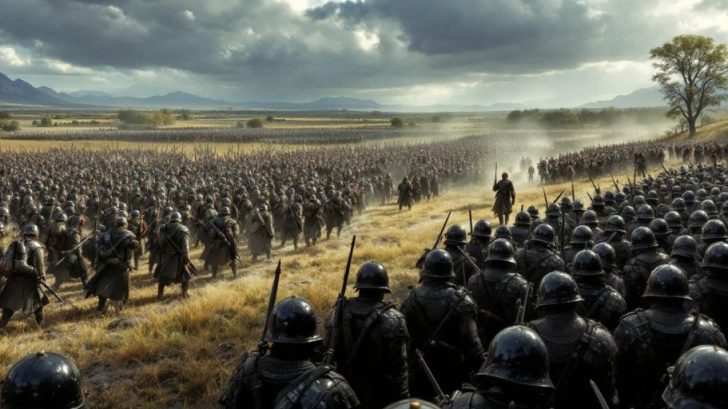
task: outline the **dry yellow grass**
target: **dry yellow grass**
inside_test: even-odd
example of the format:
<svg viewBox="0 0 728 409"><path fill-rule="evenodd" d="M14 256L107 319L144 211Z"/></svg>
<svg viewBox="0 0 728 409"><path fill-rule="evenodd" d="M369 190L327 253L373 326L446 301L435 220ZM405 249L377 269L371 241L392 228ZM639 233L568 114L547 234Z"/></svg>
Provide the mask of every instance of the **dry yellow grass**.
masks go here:
<svg viewBox="0 0 728 409"><path fill-rule="evenodd" d="M30 317L17 317L10 323L5 340L0 347L0 377L21 356L39 350L50 350L65 353L76 359L85 377L90 401L94 408L213 408L241 352L255 346L262 330L261 326L275 260L250 265L247 252L243 250L242 277L235 280L227 278L211 281L207 275L193 280L190 300L177 300L178 288L169 288L166 302L155 302L156 287L146 274L146 267L132 275L133 286L130 304L123 310L100 315L94 311L95 299L81 300L79 283L63 287L61 294L71 302L69 306L51 305L47 310L47 321L42 330L38 330ZM311 301L321 315L328 312L336 297L351 235L357 234L357 247L354 254L353 269L366 260L375 259L389 267L395 302L401 300L408 286L417 283L417 271L412 267L423 248L431 246L448 210L453 210L451 223L468 224L467 208L471 205L474 218L492 219L491 207L493 197L488 185L448 192L433 200L416 204L411 212L398 212L393 204L373 207L344 231L341 238L322 242L315 247L294 251L290 246L274 252L276 258L283 258L283 269L279 299L289 295L303 296ZM540 187L520 185L517 206L536 204L543 210L543 199ZM552 185L545 190L552 199L563 190L571 191L569 185ZM579 181L576 188L578 197L586 198L585 191L592 189L588 181ZM129 328L108 329L117 325L120 319L129 324ZM603 187L612 184L608 177L599 181Z"/></svg>
<svg viewBox="0 0 728 409"><path fill-rule="evenodd" d="M728 138L728 119L723 119L698 128L695 138L689 138L688 132L684 132L675 136L665 139L669 142L691 142L695 141L700 142Z"/></svg>

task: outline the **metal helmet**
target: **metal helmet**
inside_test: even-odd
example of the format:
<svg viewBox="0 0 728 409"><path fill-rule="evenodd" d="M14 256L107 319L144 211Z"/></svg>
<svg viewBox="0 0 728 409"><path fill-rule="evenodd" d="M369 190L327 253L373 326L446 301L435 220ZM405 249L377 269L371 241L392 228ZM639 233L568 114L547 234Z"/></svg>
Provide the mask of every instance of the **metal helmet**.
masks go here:
<svg viewBox="0 0 728 409"><path fill-rule="evenodd" d="M489 346L486 361L475 376L480 379L494 379L520 385L539 388L551 389L555 388L549 375L549 352L544 342L534 330L525 326L511 326L502 330L494 337Z"/></svg>
<svg viewBox="0 0 728 409"><path fill-rule="evenodd" d="M512 238L512 234L509 228L505 225L499 225L496 229L495 234L495 238L513 239Z"/></svg>
<svg viewBox="0 0 728 409"><path fill-rule="evenodd" d="M626 205L626 206L622 208L621 215L624 219L633 220L636 216L636 212L634 209L631 205Z"/></svg>
<svg viewBox="0 0 728 409"><path fill-rule="evenodd" d="M475 237L486 238L491 238L491 226L489 222L483 219L476 221L474 226L472 235Z"/></svg>
<svg viewBox="0 0 728 409"><path fill-rule="evenodd" d="M53 352L39 352L24 357L13 366L8 373L2 386L2 397L1 404L2 408L15 409L81 409L85 407L81 375L73 360Z"/></svg>
<svg viewBox="0 0 728 409"><path fill-rule="evenodd" d="M533 233L531 241L542 243L548 245L554 245L556 236L553 227L548 224L544 223L537 226Z"/></svg>
<svg viewBox="0 0 728 409"><path fill-rule="evenodd" d="M390 404L384 407L384 409L440 409L440 407L433 403L416 398L409 398L407 399L401 400Z"/></svg>
<svg viewBox="0 0 728 409"><path fill-rule="evenodd" d="M656 218L650 222L649 227L655 236L665 236L671 234L671 232L667 223L664 219L660 218Z"/></svg>
<svg viewBox="0 0 728 409"><path fill-rule="evenodd" d="M655 248L659 247L654 234L648 227L640 226L633 231L631 237L632 246L632 250L642 250Z"/></svg>
<svg viewBox="0 0 728 409"><path fill-rule="evenodd" d="M131 213L131 217L134 218L140 217L140 211L138 210L133 210Z"/></svg>
<svg viewBox="0 0 728 409"><path fill-rule="evenodd" d="M722 271L728 271L728 244L721 242L716 242L709 246L706 251L701 264L704 269L708 269ZM708 271L708 275L710 275L711 271Z"/></svg>
<svg viewBox="0 0 728 409"><path fill-rule="evenodd" d="M728 351L718 346L703 345L691 349L683 354L677 361L669 383L662 395L662 399L670 409L686 409L690 408L711 409L719 409L728 407L728 396L725 392L728 387Z"/></svg>
<svg viewBox="0 0 728 409"><path fill-rule="evenodd" d="M305 299L292 296L283 300L276 304L272 312L271 321L266 334L266 341L283 344L310 344L322 340L317 334L317 320L315 311L312 305Z"/></svg>
<svg viewBox="0 0 728 409"><path fill-rule="evenodd" d="M685 204L687 205L691 205L695 203L695 195L693 191L690 190L686 191L682 194L682 200L683 198Z"/></svg>
<svg viewBox="0 0 728 409"><path fill-rule="evenodd" d="M500 261L505 262L511 264L515 266L516 262L514 255L515 251L511 242L507 239L499 238L490 243L488 247L486 262L496 261Z"/></svg>
<svg viewBox="0 0 728 409"><path fill-rule="evenodd" d="M707 198L708 194L708 192L704 189L702 188L698 190L696 194L696 199L701 202Z"/></svg>
<svg viewBox="0 0 728 409"><path fill-rule="evenodd" d="M388 273L385 267L379 263L372 260L361 265L357 273L354 289L360 290L365 289L381 290L385 292L390 293Z"/></svg>
<svg viewBox="0 0 728 409"><path fill-rule="evenodd" d="M581 250L575 256L573 262L573 275L586 276L595 276L604 274L602 262L599 255L595 252L591 250Z"/></svg>
<svg viewBox="0 0 728 409"><path fill-rule="evenodd" d="M527 211L531 218L538 218L539 216L538 208L532 205L527 208Z"/></svg>
<svg viewBox="0 0 728 409"><path fill-rule="evenodd" d="M650 221L655 218L654 217L654 209L648 204L642 204L637 210L637 217L636 215L637 220L643 221L646 222Z"/></svg>
<svg viewBox="0 0 728 409"><path fill-rule="evenodd" d="M599 256L602 263L603 267L617 268L616 257L616 253L614 249L610 244L605 242L602 242L595 245L592 249Z"/></svg>
<svg viewBox="0 0 728 409"><path fill-rule="evenodd" d="M602 194L595 194L593 198L592 199L592 207L599 206L603 206L605 205L604 198L600 195Z"/></svg>
<svg viewBox="0 0 728 409"><path fill-rule="evenodd" d="M127 223L127 219L124 217L117 217L115 223L117 227L124 226L125 226L129 223Z"/></svg>
<svg viewBox="0 0 728 409"><path fill-rule="evenodd" d="M714 216L718 215L718 211L717 207L713 201L714 200L707 199L702 201L700 206L702 210L706 212L709 216Z"/></svg>
<svg viewBox="0 0 728 409"><path fill-rule="evenodd" d="M698 253L697 249L698 247L697 242L692 236L688 235L681 235L676 238L673 244L671 255L674 256L679 256L691 259L698 259Z"/></svg>
<svg viewBox="0 0 728 409"><path fill-rule="evenodd" d="M622 216L617 215L609 216L605 222L605 227L604 231L608 233L616 232L621 233L626 233L626 225L625 221Z"/></svg>
<svg viewBox="0 0 728 409"><path fill-rule="evenodd" d="M660 218L664 218L665 214L669 212L671 209L667 204L661 203L655 207L655 213L656 217Z"/></svg>
<svg viewBox="0 0 728 409"><path fill-rule="evenodd" d="M604 197L605 204L611 205L615 204L616 201L614 192L610 191L606 191L608 192L605 192Z"/></svg>
<svg viewBox="0 0 728 409"><path fill-rule="evenodd" d="M582 212L585 210L583 202L577 199L573 202L572 209L573 212Z"/></svg>
<svg viewBox="0 0 728 409"><path fill-rule="evenodd" d="M54 217L54 221L58 222L62 222L64 223L68 221L68 218L66 214L64 213L57 213Z"/></svg>
<svg viewBox="0 0 728 409"><path fill-rule="evenodd" d="M647 192L646 199L647 203L651 205L652 206L656 206L658 202L658 195L656 191L655 190L651 190Z"/></svg>
<svg viewBox="0 0 728 409"><path fill-rule="evenodd" d="M448 229L445 235L445 244L449 244L460 245L464 244L466 240L466 233L464 229L459 225L451 225Z"/></svg>
<svg viewBox="0 0 728 409"><path fill-rule="evenodd" d="M704 242L707 240L725 240L728 236L728 230L725 225L721 220L713 219L705 223L702 229L701 238Z"/></svg>
<svg viewBox="0 0 728 409"><path fill-rule="evenodd" d="M528 213L524 212L518 212L515 218L515 225L518 226L530 226L531 220L531 219Z"/></svg>
<svg viewBox="0 0 728 409"><path fill-rule="evenodd" d="M558 204L554 203L552 203L548 205L546 213L547 217L559 217L561 214L561 210Z"/></svg>
<svg viewBox="0 0 728 409"><path fill-rule="evenodd" d="M594 228L598 226L598 217L596 213L592 210L587 210L584 214L582 220L582 224L586 225L592 228Z"/></svg>
<svg viewBox="0 0 728 409"><path fill-rule="evenodd" d="M218 214L220 216L229 216L230 214L230 208L227 206L223 206Z"/></svg>
<svg viewBox="0 0 728 409"><path fill-rule="evenodd" d="M675 299L690 300L689 293L689 286L688 279L684 272L679 268L673 265L667 264L663 264L653 269L647 281L646 288L642 296L643 298L658 299Z"/></svg>
<svg viewBox="0 0 728 409"><path fill-rule="evenodd" d="M675 211L671 211L667 213L666 213L664 217L664 218L667 223L669 228L674 229L680 229L683 227L682 224L682 219L680 215L680 214Z"/></svg>
<svg viewBox="0 0 728 409"><path fill-rule="evenodd" d="M6 228L4 223L2 222L0 222L0 234L5 234L6 232Z"/></svg>
<svg viewBox="0 0 728 409"><path fill-rule="evenodd" d="M446 251L442 249L436 249L429 252L426 257L423 270L421 274L423 277L443 279L450 279L455 277L453 269L453 263L451 255Z"/></svg>
<svg viewBox="0 0 728 409"><path fill-rule="evenodd" d="M538 288L536 308L559 305L577 303L584 300L580 295L577 285L572 276L563 272L555 271L545 275L542 280Z"/></svg>
<svg viewBox="0 0 728 409"><path fill-rule="evenodd" d="M593 245L593 233L590 227L583 225L579 225L573 230L570 242L572 244L584 244Z"/></svg>
<svg viewBox="0 0 728 409"><path fill-rule="evenodd" d="M709 220L708 214L701 210L697 210L690 214L688 224L688 228L702 228L705 223Z"/></svg>
<svg viewBox="0 0 728 409"><path fill-rule="evenodd" d="M170 222L180 222L182 219L182 217L180 213L178 212L173 212L170 216Z"/></svg>
<svg viewBox="0 0 728 409"><path fill-rule="evenodd" d="M728 200L724 201L721 208L721 213L724 215L728 215Z"/></svg>
<svg viewBox="0 0 728 409"><path fill-rule="evenodd" d="M686 210L686 204L683 198L676 198L672 200L671 206L674 210L679 212L680 211Z"/></svg>
<svg viewBox="0 0 728 409"><path fill-rule="evenodd" d="M39 229L37 225L33 223L27 223L23 228L23 236L38 236L39 234Z"/></svg>

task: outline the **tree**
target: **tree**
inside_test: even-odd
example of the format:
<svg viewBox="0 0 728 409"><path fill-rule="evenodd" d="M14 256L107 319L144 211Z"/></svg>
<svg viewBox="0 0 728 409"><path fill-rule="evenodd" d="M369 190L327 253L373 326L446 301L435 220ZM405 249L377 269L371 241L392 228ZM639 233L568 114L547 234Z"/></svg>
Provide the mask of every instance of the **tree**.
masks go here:
<svg viewBox="0 0 728 409"><path fill-rule="evenodd" d="M11 119L12 117L10 113L8 112L4 112L0 111L0 120L2 120Z"/></svg>
<svg viewBox="0 0 728 409"><path fill-rule="evenodd" d="M47 116L42 117L39 124L40 124L41 127L49 127L53 126L53 121L50 116L49 116L45 115Z"/></svg>
<svg viewBox="0 0 728 409"><path fill-rule="evenodd" d="M246 127L249 128L262 128L263 126L263 121L259 118L250 118L246 123Z"/></svg>
<svg viewBox="0 0 728 409"><path fill-rule="evenodd" d="M0 128L2 131L9 132L14 132L19 130L20 128L18 121L14 120L1 120L0 123Z"/></svg>
<svg viewBox="0 0 728 409"><path fill-rule="evenodd" d="M266 121L269 122L274 122L275 118L272 116L270 115L266 117Z"/></svg>
<svg viewBox="0 0 728 409"><path fill-rule="evenodd" d="M395 128L402 128L404 124L404 121L399 117L395 117L390 120L390 122L392 127Z"/></svg>
<svg viewBox="0 0 728 409"><path fill-rule="evenodd" d="M681 116L687 123L690 137L695 136L697 120L706 108L710 106L719 105L727 96L720 92L728 87L728 49L725 44L716 45L712 38L696 35L682 35L674 37L672 41L651 50L650 54L657 72L651 79L659 84L662 92L670 108L668 116Z"/></svg>

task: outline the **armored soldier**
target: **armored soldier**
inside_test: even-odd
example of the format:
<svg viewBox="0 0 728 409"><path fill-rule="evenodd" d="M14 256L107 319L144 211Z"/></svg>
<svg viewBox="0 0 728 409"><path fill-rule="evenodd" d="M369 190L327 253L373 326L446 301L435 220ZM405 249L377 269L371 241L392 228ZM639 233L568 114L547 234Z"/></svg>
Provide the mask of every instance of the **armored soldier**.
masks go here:
<svg viewBox="0 0 728 409"><path fill-rule="evenodd" d="M175 212L171 214L170 221L161 227L156 238L160 251L160 261L154 273L154 277L158 283L158 288L157 299L161 300L164 293L164 287L174 283L180 283L182 296L187 297L188 288L191 277L189 251L189 230L182 222L181 213Z"/></svg>
<svg viewBox="0 0 728 409"><path fill-rule="evenodd" d="M667 223L664 219L660 218L655 218L650 222L649 227L653 233L659 245L664 252L668 254L672 251L672 246L669 240L671 232L670 231Z"/></svg>
<svg viewBox="0 0 728 409"><path fill-rule="evenodd" d="M490 223L482 219L477 221L471 234L471 239L465 247L465 251L470 257L474 259L478 267L481 268L484 266L488 245L491 239L491 228Z"/></svg>
<svg viewBox="0 0 728 409"><path fill-rule="evenodd" d="M340 194L337 195L326 201L324 205L324 214L326 222L326 227L327 239L329 239L332 231L335 227L337 231L337 238L340 237L341 232L345 223L348 223L350 219L351 206L342 198Z"/></svg>
<svg viewBox="0 0 728 409"><path fill-rule="evenodd" d="M586 210L582 218L582 224L587 226L592 229L593 237L599 237L603 236L603 230L599 227L600 221L597 214L594 210ZM608 218L609 216L605 217Z"/></svg>
<svg viewBox="0 0 728 409"><path fill-rule="evenodd" d="M307 246L315 245L317 240L321 235L321 233L324 223L321 203L314 194L311 194L308 201L303 205L304 226L303 224L304 232L304 238Z"/></svg>
<svg viewBox="0 0 728 409"><path fill-rule="evenodd" d="M615 375L614 364L617 353L617 347L614 340L608 331L597 322L580 317L577 313L577 306L583 300L573 279L566 273L556 271L545 275L539 287L536 308L543 318L527 323L543 340L548 348L549 354L549 373L551 378L555 380L559 388L551 397L547 406L562 408L601 408L592 392L589 383L590 378L596 383L609 403L615 400Z"/></svg>
<svg viewBox="0 0 728 409"><path fill-rule="evenodd" d="M688 232L700 245L702 234L702 228L709 221L707 214L701 210L697 210L690 214L688 222Z"/></svg>
<svg viewBox="0 0 728 409"><path fill-rule="evenodd" d="M662 251L656 240L652 231L645 227L638 227L632 234L632 258L625 264L624 271L625 284L627 288L627 302L630 310L638 307L648 279L651 271L658 266L663 264L667 264L669 260L668 256Z"/></svg>
<svg viewBox="0 0 728 409"><path fill-rule="evenodd" d="M525 326L513 326L504 329L497 334L489 346L486 362L476 375L477 390L469 391L465 390L457 393L453 402L444 408L451 409L507 409L511 408L530 409L543 409L554 388L553 383L549 375L549 352L543 341L535 331Z"/></svg>
<svg viewBox="0 0 728 409"><path fill-rule="evenodd" d="M631 256L631 243L625 239L625 234L627 229L623 218L617 215L613 215L606 220L604 232L598 242L603 242L609 244L614 250L617 256L616 261L617 265L620 270L624 268L624 266Z"/></svg>
<svg viewBox="0 0 728 409"><path fill-rule="evenodd" d="M86 408L81 374L72 359L53 352L38 352L26 356L13 365L8 372L2 385L2 407L9 409L23 409L27 408L42 409L81 409Z"/></svg>
<svg viewBox="0 0 728 409"><path fill-rule="evenodd" d="M272 216L268 210L268 205L265 203L261 203L256 210L250 213L247 222L248 228L246 228L247 233L248 245L252 255L252 261L257 262L257 257L264 254L269 260L271 257L271 244L274 236Z"/></svg>
<svg viewBox="0 0 728 409"><path fill-rule="evenodd" d="M390 292L388 275L384 266L375 262L367 262L359 268L354 287L359 293L358 297L346 300L341 308L341 329L338 333L340 338L337 344L335 358L337 370L347 379L361 401L361 408L379 409L388 403L405 398L409 396L408 382L407 349L409 342L407 327L404 317L393 304L384 302L384 295ZM337 323L329 322L330 327Z"/></svg>
<svg viewBox="0 0 728 409"><path fill-rule="evenodd" d="M700 312L705 314L715 320L720 328L728 328L728 311L725 307L728 300L728 244L721 242L712 245L707 249L701 265L704 273L703 278L695 280L690 285L690 296L696 303Z"/></svg>
<svg viewBox="0 0 728 409"><path fill-rule="evenodd" d="M728 231L725 225L721 220L709 220L709 221L703 225L701 232L701 241L697 249L699 259L702 259L707 248L712 244L716 242L725 242L728 237Z"/></svg>
<svg viewBox="0 0 728 409"><path fill-rule="evenodd" d="M467 287L480 310L479 317L479 328L481 332L481 339L490 340L501 330L513 324L516 320L518 300L524 300L528 290L528 283L521 275L514 271L516 266L514 255L514 249L510 242L503 239L497 239L490 244L484 270L470 277Z"/></svg>
<svg viewBox="0 0 728 409"><path fill-rule="evenodd" d="M405 175L400 183L397 188L399 193L397 202L399 207L399 211L401 211L403 207L407 207L410 211L412 206L414 190L412 184Z"/></svg>
<svg viewBox="0 0 728 409"><path fill-rule="evenodd" d="M516 193L512 182L508 178L509 176L507 172L503 172L501 176L501 180L493 183L493 191L496 192L496 196L492 210L499 220L499 225L508 225L510 213L512 212L512 207L516 199Z"/></svg>
<svg viewBox="0 0 728 409"><path fill-rule="evenodd" d="M15 312L21 311L25 314L33 313L38 326L42 323L44 317L43 307L48 304L48 299L42 292L40 288L40 281L45 281L45 267L43 246L38 242L39 230L37 226L31 223L24 226L22 239L14 241L8 248L8 257L12 257L13 262L8 276L0 292L0 306L2 313L0 320L0 329L5 327Z"/></svg>
<svg viewBox="0 0 728 409"><path fill-rule="evenodd" d="M513 240L519 248L522 248L530 237L530 225L531 223L530 216L525 212L522 211L516 214L514 226L510 228L511 234Z"/></svg>
<svg viewBox="0 0 728 409"><path fill-rule="evenodd" d="M564 247L563 252L562 250L563 257L569 271L571 271L571 266L573 263L575 255L579 252L583 250L591 249L594 243L591 229L587 226L581 225L576 227L572 233L571 239L569 245Z"/></svg>
<svg viewBox="0 0 728 409"><path fill-rule="evenodd" d="M294 249L298 248L298 242L300 235L303 231L303 215L302 198L298 195L296 195L294 201L285 207L281 235L281 247L285 246L288 239L292 240L294 245Z"/></svg>
<svg viewBox="0 0 728 409"><path fill-rule="evenodd" d="M143 219L138 209L131 212L131 217L128 222L128 227L131 232L135 235L136 239L139 243L139 245L134 254L134 269L137 270L139 265L139 261L142 255L144 246L143 239L147 232L148 227Z"/></svg>
<svg viewBox="0 0 728 409"><path fill-rule="evenodd" d="M703 272L699 262L698 263L697 243L693 237L688 235L683 235L676 238L670 257L669 264L680 268L686 275L689 279L698 280L702 277Z"/></svg>
<svg viewBox="0 0 728 409"><path fill-rule="evenodd" d="M680 269L669 264L656 267L651 273L643 297L649 306L646 310L638 309L624 316L615 332L615 338L619 347L618 364L618 388L622 407L661 408L660 395L665 386L665 374L668 367L674 363L683 351L699 345L718 345L725 348L726 341L718 326L706 316L696 313L692 314L685 309L684 304L690 301L688 279Z"/></svg>
<svg viewBox="0 0 728 409"><path fill-rule="evenodd" d="M261 351L250 351L243 356L230 381L226 391L219 401L222 408L227 409L261 408L304 409L324 408L329 409L351 409L359 407L359 402L354 391L343 377L328 366L316 366L312 359L315 347L319 345L321 340L317 333L315 310L304 298L289 297L278 303L274 308L265 339L272 346Z"/></svg>
<svg viewBox="0 0 728 409"><path fill-rule="evenodd" d="M528 213L531 220L531 231L535 230L535 229L538 225L542 223L542 221L540 218L538 208L532 205L527 208L527 213Z"/></svg>
<svg viewBox="0 0 728 409"><path fill-rule="evenodd" d="M484 361L484 351L478 335L477 319L478 307L463 288L451 284L454 277L452 258L447 251L436 249L427 254L421 276L421 285L411 291L402 304L401 310L405 317L411 339L411 350L417 349L421 351L435 376L441 383L443 390L450 391L457 389L462 383L471 381L470 374L476 372ZM410 369L410 387L412 395L430 399L434 398L434 393L430 384L421 368L417 366Z"/></svg>
<svg viewBox="0 0 728 409"><path fill-rule="evenodd" d="M238 227L237 223L231 216L229 207L223 207L215 218L208 223L208 239L205 251L205 270L209 267L212 269L212 277L216 278L220 267L230 264L233 276L237 278L237 243L236 238Z"/></svg>
<svg viewBox="0 0 728 409"><path fill-rule="evenodd" d="M534 230L532 238L528 241L523 249L519 249L516 254L517 270L530 282L537 288L544 276L553 271L566 271L566 265L556 252L554 244L555 240L555 231L547 224L541 224Z"/></svg>
<svg viewBox="0 0 728 409"><path fill-rule="evenodd" d="M701 408L719 408L728 407L728 400L725 391L728 386L726 374L728 374L728 352L723 348L712 346L703 345L694 348L684 353L677 362L668 385L662 395L662 399L669 409L681 409L690 407ZM710 371L705 370L710 367Z"/></svg>
<svg viewBox="0 0 728 409"><path fill-rule="evenodd" d="M465 248L466 232L460 225L451 225L448 229L445 235L445 250L449 253L453 263L453 269L455 274L454 283L460 286L466 286L469 278L480 270L476 264L476 259L466 254L464 248Z"/></svg>
<svg viewBox="0 0 728 409"><path fill-rule="evenodd" d="M62 244L62 248L60 253L60 258L52 263L55 279L52 290L57 291L63 283L71 278L80 279L85 288L88 277L88 268L81 254L81 247L82 243L81 232L82 227L79 223L80 220L76 218L68 224Z"/></svg>
<svg viewBox="0 0 728 409"><path fill-rule="evenodd" d="M617 257L614 249L609 243L599 243L593 247L593 251L599 255L604 271L604 282L609 286L618 291L623 298L626 297L626 290L621 271L617 265Z"/></svg>
<svg viewBox="0 0 728 409"><path fill-rule="evenodd" d="M95 274L89 281L86 287L86 298L96 294L98 298L98 311L105 311L107 300L121 302L122 306L128 301L129 293L129 273L132 268L134 250L140 245L134 236L127 228L127 220L120 216L115 223L115 228L104 232L97 253L97 258L94 268Z"/></svg>
<svg viewBox="0 0 728 409"><path fill-rule="evenodd" d="M577 311L582 317L595 320L612 332L617 325L620 318L627 310L627 304L623 297L617 290L606 284L605 275L600 257L596 252L589 250L582 250L576 255L574 260L572 274L578 286L583 302L578 306Z"/></svg>

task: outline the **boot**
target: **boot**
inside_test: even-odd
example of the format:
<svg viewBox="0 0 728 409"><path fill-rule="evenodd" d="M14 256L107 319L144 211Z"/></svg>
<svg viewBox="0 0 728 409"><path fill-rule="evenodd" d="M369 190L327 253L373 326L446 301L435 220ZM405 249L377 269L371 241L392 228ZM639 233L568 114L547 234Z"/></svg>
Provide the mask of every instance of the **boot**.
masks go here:
<svg viewBox="0 0 728 409"><path fill-rule="evenodd" d="M99 298L97 309L98 311L103 312L107 309L106 308L107 299L108 298L99 296L98 298Z"/></svg>
<svg viewBox="0 0 728 409"><path fill-rule="evenodd" d="M44 314L42 306L41 308L38 308L35 312L35 317L36 323L40 326L42 323L44 319Z"/></svg>
<svg viewBox="0 0 728 409"><path fill-rule="evenodd" d="M231 267L232 272L233 276L233 278L237 278L238 277L237 266L236 264L232 264Z"/></svg>
<svg viewBox="0 0 728 409"><path fill-rule="evenodd" d="M163 297L164 293L164 286L162 283L158 283L157 301L161 301Z"/></svg>
<svg viewBox="0 0 728 409"><path fill-rule="evenodd" d="M189 282L187 281L181 283L181 294L183 298L187 298L189 297L188 290L189 286Z"/></svg>
<svg viewBox="0 0 728 409"><path fill-rule="evenodd" d="M5 328L10 320L14 313L14 311L7 309L2 308L2 315L0 318L0 329L1 329Z"/></svg>

